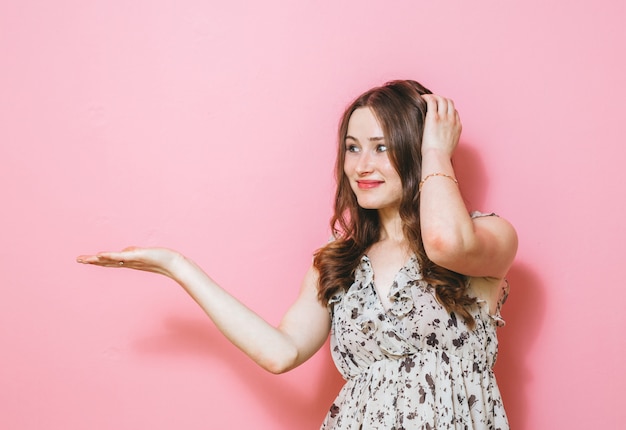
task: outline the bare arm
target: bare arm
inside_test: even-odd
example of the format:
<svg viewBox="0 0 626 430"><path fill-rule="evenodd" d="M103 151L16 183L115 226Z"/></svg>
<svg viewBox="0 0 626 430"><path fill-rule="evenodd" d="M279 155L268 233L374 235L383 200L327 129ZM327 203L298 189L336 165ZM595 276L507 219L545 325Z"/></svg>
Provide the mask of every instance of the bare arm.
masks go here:
<svg viewBox="0 0 626 430"><path fill-rule="evenodd" d="M461 131L461 121L452 101L436 95L425 95L428 106L422 149L422 183L420 206L420 219L425 251L431 260L442 267L473 277L487 277L502 279L511 265L517 249L517 238L514 228L505 220L498 217L484 217L472 219L465 206L457 184L450 178L455 178L451 158L459 139ZM445 176L432 176L433 173L440 173Z"/></svg>
<svg viewBox="0 0 626 430"><path fill-rule="evenodd" d="M108 267L122 267L158 273L170 277L182 286L187 292L202 308L226 337L260 366L273 373L280 373L290 370L310 358L321 346L327 338L330 326L329 312L317 299L317 272L312 268L307 272L298 297L286 313L278 327L272 326L218 285L196 264L175 251L162 248L128 248L120 252L108 252L78 257L77 262Z"/></svg>

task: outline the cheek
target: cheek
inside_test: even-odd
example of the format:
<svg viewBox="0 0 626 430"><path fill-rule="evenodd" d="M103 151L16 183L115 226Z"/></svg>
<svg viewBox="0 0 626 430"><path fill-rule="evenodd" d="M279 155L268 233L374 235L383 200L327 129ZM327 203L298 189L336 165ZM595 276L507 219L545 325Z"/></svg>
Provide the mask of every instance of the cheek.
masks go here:
<svg viewBox="0 0 626 430"><path fill-rule="evenodd" d="M389 152L385 152L383 158L382 156L380 160L381 162L381 168L383 168L387 174L391 175L393 173L397 174L396 170L389 155Z"/></svg>
<svg viewBox="0 0 626 430"><path fill-rule="evenodd" d="M382 167L382 169L385 173L385 175L389 178L398 179L398 181L400 177L398 173L393 165L389 159L387 159Z"/></svg>
<svg viewBox="0 0 626 430"><path fill-rule="evenodd" d="M345 157L343 163L343 170L344 174L349 176L350 174L354 169L354 163L350 161L350 159L349 157Z"/></svg>
<svg viewBox="0 0 626 430"><path fill-rule="evenodd" d="M387 175L386 175L389 181L392 182L395 188L400 190L401 193L402 187L402 181L398 172L394 169L392 165L390 165L389 168Z"/></svg>
<svg viewBox="0 0 626 430"><path fill-rule="evenodd" d="M351 189L352 187L352 182L350 179L352 175L352 172L351 172L349 163L348 163L344 161L343 168L343 174L341 180L340 178L340 183L344 183L349 185Z"/></svg>

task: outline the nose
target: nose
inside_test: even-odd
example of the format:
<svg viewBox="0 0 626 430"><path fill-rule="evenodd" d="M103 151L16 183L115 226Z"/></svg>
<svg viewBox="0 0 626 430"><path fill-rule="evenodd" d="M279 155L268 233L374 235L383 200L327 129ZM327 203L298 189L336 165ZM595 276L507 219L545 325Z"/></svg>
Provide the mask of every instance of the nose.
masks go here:
<svg viewBox="0 0 626 430"><path fill-rule="evenodd" d="M356 163L355 169L356 173L362 176L362 175L370 173L373 171L373 160L372 156L369 152L365 151L360 154L357 164Z"/></svg>

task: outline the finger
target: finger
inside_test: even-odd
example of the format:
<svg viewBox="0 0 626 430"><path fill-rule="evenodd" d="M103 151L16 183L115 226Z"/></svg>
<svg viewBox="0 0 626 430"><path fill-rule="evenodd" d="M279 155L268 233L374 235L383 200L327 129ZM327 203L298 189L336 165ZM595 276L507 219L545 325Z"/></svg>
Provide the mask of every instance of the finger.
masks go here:
<svg viewBox="0 0 626 430"><path fill-rule="evenodd" d="M436 111L439 116L444 117L449 116L453 118L456 110L453 100L438 95L432 94L427 95L422 95L426 100L431 102L428 106L430 109L432 106L433 111Z"/></svg>
<svg viewBox="0 0 626 430"><path fill-rule="evenodd" d="M78 263L88 264L93 263L97 261L97 257L94 255L81 255L75 258Z"/></svg>
<svg viewBox="0 0 626 430"><path fill-rule="evenodd" d="M104 267L124 267L125 262L121 261L114 261L112 260L99 258L98 256L80 256L75 260L79 263L83 264L94 265Z"/></svg>
<svg viewBox="0 0 626 430"><path fill-rule="evenodd" d="M438 112L440 116L447 116L447 115L449 111L449 100L443 97L439 96L438 97L437 105L438 107Z"/></svg>
<svg viewBox="0 0 626 430"><path fill-rule="evenodd" d="M431 113L431 115L437 115L438 111L438 102L437 97L433 94L425 94L421 97L426 101L427 107L427 113Z"/></svg>
<svg viewBox="0 0 626 430"><path fill-rule="evenodd" d="M81 255L76 258L77 263L98 265L108 267L116 267L123 266L127 259L122 253L101 252L94 255Z"/></svg>
<svg viewBox="0 0 626 430"><path fill-rule="evenodd" d="M136 247L132 246L131 247L127 247L120 251L111 251L101 252L96 255L102 259L117 260L129 260L137 256L140 249Z"/></svg>
<svg viewBox="0 0 626 430"><path fill-rule="evenodd" d="M447 106L448 108L447 114L451 116L451 117L455 117L456 110L455 105L453 100L449 99L447 100L448 104Z"/></svg>

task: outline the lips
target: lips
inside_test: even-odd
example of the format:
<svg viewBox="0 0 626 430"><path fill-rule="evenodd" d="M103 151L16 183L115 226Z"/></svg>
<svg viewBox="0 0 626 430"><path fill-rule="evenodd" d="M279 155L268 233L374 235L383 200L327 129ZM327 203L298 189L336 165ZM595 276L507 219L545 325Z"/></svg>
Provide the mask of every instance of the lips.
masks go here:
<svg viewBox="0 0 626 430"><path fill-rule="evenodd" d="M384 181L374 180L360 180L356 181L359 188L360 189L366 190L375 188L379 186L384 183Z"/></svg>

